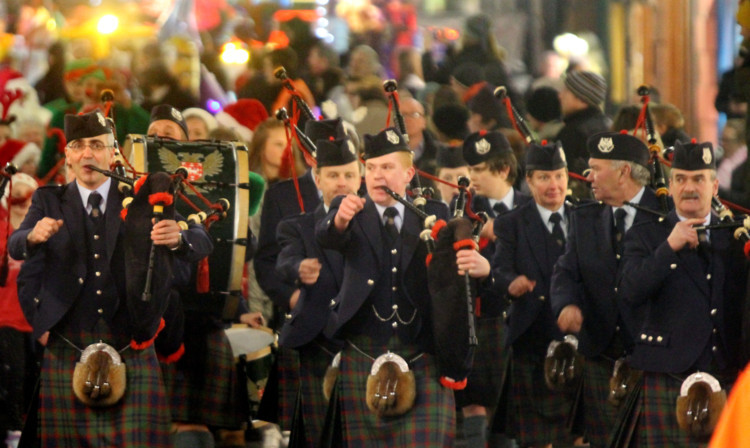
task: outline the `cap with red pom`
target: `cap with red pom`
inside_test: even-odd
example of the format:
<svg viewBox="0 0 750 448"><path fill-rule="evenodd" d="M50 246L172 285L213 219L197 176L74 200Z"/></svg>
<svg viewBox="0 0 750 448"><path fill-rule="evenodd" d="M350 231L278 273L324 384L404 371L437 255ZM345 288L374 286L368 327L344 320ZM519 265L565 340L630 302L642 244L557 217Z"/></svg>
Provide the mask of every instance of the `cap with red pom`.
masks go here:
<svg viewBox="0 0 750 448"><path fill-rule="evenodd" d="M257 126L268 118L268 114L265 108L261 102L255 99L241 99L236 102L225 107L223 111L218 113L215 118L221 126L227 127L235 130L246 143L250 141Z"/></svg>

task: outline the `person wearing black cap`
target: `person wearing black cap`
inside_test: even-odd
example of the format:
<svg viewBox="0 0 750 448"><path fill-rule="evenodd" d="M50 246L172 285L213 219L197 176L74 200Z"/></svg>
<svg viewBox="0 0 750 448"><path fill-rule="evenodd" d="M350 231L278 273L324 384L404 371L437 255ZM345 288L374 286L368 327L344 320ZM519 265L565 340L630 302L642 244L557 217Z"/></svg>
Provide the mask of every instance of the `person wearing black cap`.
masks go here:
<svg viewBox="0 0 750 448"><path fill-rule="evenodd" d="M551 276L554 264L564 252L570 223L570 213L565 204L568 176L564 151L559 144L531 144L526 154L526 180L534 199L495 220L494 231L497 236L497 246L493 263L493 274L497 291L506 294L512 303L509 310L505 344L506 349L511 349L511 416L516 429L515 434L520 446L537 446L570 444L574 437L565 426L574 402L574 394L566 391L551 391L545 384L545 359L550 341L561 341L563 336L556 324L549 301Z"/></svg>
<svg viewBox="0 0 750 448"><path fill-rule="evenodd" d="M343 436L349 447L365 442L371 445L420 447L451 446L455 435L455 407L452 390L440 385L434 353L433 332L450 330L433 328L425 262L427 247L418 239L422 228L419 217L383 190L384 186L403 197L414 171L411 152L399 132L393 128L388 128L378 134L365 136L365 181L368 195L364 198L351 194L334 199L327 215L316 227L316 236L322 248L341 251L344 258L344 275L339 292L329 303L332 313L325 331L326 336L341 338L347 342L341 353L340 370L337 384ZM367 408L372 396L365 392L385 374L385 368L376 369L375 359L382 355L402 358L413 376L408 373L396 374L399 390L394 397L395 416L385 418ZM462 276L465 270L473 277L484 278L489 274L489 263L476 250L460 250L457 256L457 266ZM436 201L427 201L424 211L439 218L447 218L447 206ZM384 391L397 383L383 379L380 386ZM408 400L416 395L413 407Z"/></svg>
<svg viewBox="0 0 750 448"><path fill-rule="evenodd" d="M539 140L544 139L554 139L559 133L563 126L559 94L557 90L551 87L539 87L532 91L526 101L527 113L527 118L531 128Z"/></svg>
<svg viewBox="0 0 750 448"><path fill-rule="evenodd" d="M277 240L277 228L282 219L298 215L301 211L293 178L276 183L269 187L264 196L261 214L260 229L258 235L258 247L253 260L253 265L259 286L273 303L274 314L269 320L269 327L279 330L284 322L284 316L289 312L301 293L297 284L283 281L275 270L280 249ZM298 389L297 382L298 362L296 352L282 347L277 357L277 368L284 387L278 391L278 416L266 416L265 419L277 419L283 429L291 426L295 395ZM305 124L304 134L313 141L344 137L346 133L341 119L328 119L316 121L309 120ZM315 210L321 202L320 194L315 184L312 171L309 170L297 179L304 209L306 213ZM267 401L276 394L266 393Z"/></svg>
<svg viewBox="0 0 750 448"><path fill-rule="evenodd" d="M126 291L125 225L120 217L122 195L113 181L89 166L107 171L114 160L114 137L105 117L99 111L65 117L65 133L68 143L65 155L75 180L65 186L40 188L33 197L31 207L23 223L10 237L8 246L11 257L25 261L19 275L19 299L28 320L32 323L34 336L46 348L41 370L39 416L41 447L69 447L115 445L126 447L145 446L169 446L170 421L167 401L152 342L158 333L167 298L155 294L148 303L133 304ZM128 370L124 397L108 407L90 407L77 400L72 390L74 369L84 347L102 341L117 350ZM182 231L174 219L164 219L153 225L150 236L155 246L172 248L176 257L188 260L199 259L211 251L213 244L201 228L192 227ZM154 274L154 285L170 281Z"/></svg>
<svg viewBox="0 0 750 448"><path fill-rule="evenodd" d="M300 405L304 431L295 426L291 431L297 431L296 438L304 435L306 446L313 447L318 446L326 412L327 406L322 385L327 368L342 345L340 341L330 340L322 334L330 313L329 300L338 293L343 275L343 257L339 252L321 249L315 240L315 224L325 216L332 201L337 196L358 192L361 182L361 171L356 148L348 137L332 140L318 140L316 144L317 164L314 169L315 183L322 195L322 203L311 213L306 213L284 219L280 222L277 231L278 243L281 249L277 261L276 270L284 282L299 285L300 293L295 303L291 304L291 312L285 316L285 321L279 336L279 345L296 350L299 354Z"/></svg>
<svg viewBox="0 0 750 448"><path fill-rule="evenodd" d="M464 414L464 435L470 446L482 446L486 437L487 409L495 406L503 386L508 367L509 352L502 347L505 331L503 311L506 306L503 293L498 291L489 283L481 285L479 293L480 301L475 311L477 318L476 324L479 343L466 389L456 392L456 399ZM489 218L481 231L480 246L482 255L491 261L495 253L495 235L493 231L493 223L497 217L529 201L530 197L513 188L517 173L517 162L507 138L500 132L479 131L469 135L463 143L463 158L468 165L474 194L471 205L473 212L486 212Z"/></svg>
<svg viewBox="0 0 750 448"><path fill-rule="evenodd" d="M458 146L444 146L438 149L436 160L437 167L436 174L439 179L452 184L457 184L459 177L465 177L470 179L469 168L467 162L463 159L462 152L462 148ZM458 193L458 189L440 182L435 184L440 198L447 206L454 202L454 198Z"/></svg>
<svg viewBox="0 0 750 448"><path fill-rule="evenodd" d="M653 190L648 186L650 181L648 149L641 140L626 133L605 132L590 137L587 144L590 156L588 178L597 202L585 203L573 210L565 253L556 264L552 278L551 303L560 330L566 334L576 334L579 341L578 351L586 357L586 366L583 372L583 419L586 438L592 446L606 446L611 435L629 414L624 405L614 406L608 401L610 394L609 382L616 362L631 352L638 323L635 312L623 302L616 300L616 276L620 269L624 235L633 224L652 219L652 213L625 204L636 204L648 210L660 210L660 205Z"/></svg>
<svg viewBox="0 0 750 448"><path fill-rule="evenodd" d="M507 114L507 110L499 99L495 97L492 86L486 83L467 103L470 112L470 116L467 123L470 132L477 132L481 130L496 130L500 128L511 128L512 126Z"/></svg>
<svg viewBox="0 0 750 448"><path fill-rule="evenodd" d="M153 107L151 111L150 121L146 135L154 135L163 138L169 138L180 141L187 141L189 138L189 131L185 119L180 111L168 104L161 104Z"/></svg>
<svg viewBox="0 0 750 448"><path fill-rule="evenodd" d="M555 139L561 142L569 162L569 168L572 172L580 174L586 169L588 156L586 141L591 135L610 130L611 120L603 114L602 107L607 95L607 84L603 77L595 73L587 71L570 71L565 78L564 86L559 95L562 118L565 124Z"/></svg>
<svg viewBox="0 0 750 448"><path fill-rule="evenodd" d="M742 243L734 239L732 229L717 228L701 231L695 227L717 224L720 218L712 212L711 201L718 190L715 159L711 142L684 144L676 141L669 186L675 208L663 219L653 218L633 226L626 236L622 272L618 287L619 297L632 307L642 306L646 309L630 358L632 367L643 370L643 380L641 413L636 430L638 446L665 446L696 447L706 442L713 428L710 423L702 426L693 439L678 423L679 418L692 422L691 409L681 411L679 400L675 414L675 401L687 392L687 400L693 400L695 391L682 382L692 374L701 371L701 378L714 383L703 400L709 421L719 414L720 408L715 407L716 386L726 389L732 385L740 368L747 362L741 340L743 304L746 294L747 266Z"/></svg>

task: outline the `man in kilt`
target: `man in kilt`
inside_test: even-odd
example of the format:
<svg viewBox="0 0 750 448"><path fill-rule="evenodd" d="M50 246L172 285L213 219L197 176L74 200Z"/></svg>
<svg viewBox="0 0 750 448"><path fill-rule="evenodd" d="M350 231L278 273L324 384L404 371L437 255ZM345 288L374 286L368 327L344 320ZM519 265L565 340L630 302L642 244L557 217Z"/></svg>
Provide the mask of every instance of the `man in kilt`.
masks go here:
<svg viewBox="0 0 750 448"><path fill-rule="evenodd" d="M581 204L572 211L565 254L557 260L552 279L551 302L560 330L564 333L575 333L579 341L578 351L586 357L586 366L583 373L583 403L585 436L592 447L606 447L611 435L623 423L626 398L617 406L607 401L610 395L609 381L614 371L614 363L631 351L638 321L632 311L624 302L611 299L617 294L616 279L622 255L624 234L636 223L654 218L647 210L659 211L659 202L654 192L648 186L650 179L648 150L642 141L632 135L610 132L604 132L591 137L588 142L590 172L588 178L597 202ZM644 209L637 209L625 203L640 205Z"/></svg>
<svg viewBox="0 0 750 448"><path fill-rule="evenodd" d="M340 291L331 302L332 314L325 332L328 337L337 336L346 341L341 357L338 389L343 437L347 446L391 447L396 446L422 447L453 446L455 434L455 405L452 391L440 384L434 352L433 333L451 331L444 328L433 328L425 262L427 251L419 236L422 226L417 215L386 193L381 187L387 187L403 197L414 172L411 152L400 133L395 128L388 128L378 134L365 136L365 179L368 195L364 198L351 194L334 199L327 216L316 226L316 234L321 247L339 250L344 256L344 275ZM368 407L368 380L374 380L387 398L389 388L396 386L392 380L379 382L380 370L369 379L374 360L388 352L400 356L414 376L413 388L395 393L395 407L401 411L394 416L385 417ZM476 250L460 250L457 256L458 268L477 278L485 278L489 273L489 263ZM425 207L427 213L442 218L447 218L447 206L436 201L428 201ZM405 374L398 376L398 384L406 385ZM409 391L415 399L411 407L408 402Z"/></svg>
<svg viewBox="0 0 750 448"><path fill-rule="evenodd" d="M510 351L503 347L506 329L503 314L508 305L505 295L488 282L479 291L479 296L475 307L476 327L478 343L471 372L465 390L456 391L456 400L463 413L463 432L467 446L483 448L487 440L487 411L501 405L496 418L506 420L507 398L499 401L509 367ZM480 131L467 136L462 148L463 158L468 165L474 191L471 205L474 212L485 212L489 217L480 234L480 252L488 261L494 258L496 237L493 230L495 220L509 211L529 201L530 197L513 187L517 174L518 164L508 140L502 133L495 131ZM505 422L496 422L492 429L504 426Z"/></svg>
<svg viewBox="0 0 750 448"><path fill-rule="evenodd" d="M618 287L619 297L632 307L645 306L644 318L636 335L631 361L632 366L644 371L641 413L637 426L638 446L655 447L687 447L700 446L707 441L689 437L688 433L678 426L675 409L683 381L690 375L698 371L714 376L724 390L731 387L744 363L741 348L741 328L742 308L746 292L747 268L742 243L732 237L733 229L713 228L699 233L694 227L719 223L719 217L712 212L711 199L719 190L712 144L694 142L685 144L676 142L670 177L670 193L674 201L674 209L662 220L654 218L633 226L626 236L622 272ZM721 410L708 406L709 418Z"/></svg>
<svg viewBox="0 0 750 448"><path fill-rule="evenodd" d="M39 436L43 447L116 446L120 447L169 446L169 410L152 342L159 329L167 297L154 295L149 302L137 303L126 294L125 226L120 217L122 195L113 181L88 166L108 170L114 159L114 137L111 128L102 114L98 111L76 116L65 116L66 160L76 180L62 187L42 187L34 194L31 207L25 220L9 240L9 252L15 259L26 259L18 278L19 296L23 311L33 328L33 336L46 346L40 378L39 395ZM114 404L103 407L87 406L77 399L72 387L74 369L84 348L101 340L119 352L127 370L124 396ZM170 247L179 258L196 259L210 252L212 245L203 229L194 226L183 232L173 219L164 219L153 225L151 236L154 245ZM159 278L157 273L154 282L169 282L168 278ZM105 388L111 384L107 381L96 386ZM141 256L148 260L148 252Z"/></svg>
<svg viewBox="0 0 750 448"><path fill-rule="evenodd" d="M552 391L546 386L544 367L548 345L554 340L562 340L562 335L556 325L549 301L551 276L554 264L564 251L566 240L566 231L570 222L569 211L565 204L568 175L564 152L559 144L531 144L526 153L526 180L534 199L495 220L494 231L498 241L493 266L493 274L498 291L507 294L512 303L509 311L505 347L512 348L511 363L512 414L516 428L516 438L522 447L570 444L574 438L565 426L574 402L574 394L566 391Z"/></svg>
<svg viewBox="0 0 750 448"><path fill-rule="evenodd" d="M316 185L321 192L323 202L311 213L302 214L282 220L278 227L278 242L281 249L277 261L277 272L287 282L300 284L299 299L293 304L280 333L279 342L282 346L295 349L299 352L300 366L299 372L301 409L306 445L311 448L318 446L328 404L323 394L323 379L335 355L341 348L341 342L327 339L322 332L328 320L330 299L338 293L343 275L343 257L339 252L321 249L315 240L315 224L324 217L334 197L359 191L361 181L361 172L357 149L348 137L332 140L317 140L316 145L317 164L313 171ZM294 427L292 431L300 431L301 427Z"/></svg>
<svg viewBox="0 0 750 448"><path fill-rule="evenodd" d="M177 262L176 267L175 283L171 294L167 317L173 317L172 321L167 320L168 332L164 332L156 342L157 353L161 355L160 350L163 345L173 346L177 343L182 343L183 350L175 353L170 349L160 359L169 402L174 432L174 445L187 448L214 447L213 431L220 429L239 430L247 417L240 407L239 380L230 343L224 331L223 309L224 301L210 294L197 292L197 263ZM182 141L189 141L189 130L182 114L171 105L163 104L152 108L148 135ZM246 301L240 300L239 314L247 311ZM258 327L263 320L256 316L258 320L248 319L248 323ZM176 328L168 328L176 323Z"/></svg>

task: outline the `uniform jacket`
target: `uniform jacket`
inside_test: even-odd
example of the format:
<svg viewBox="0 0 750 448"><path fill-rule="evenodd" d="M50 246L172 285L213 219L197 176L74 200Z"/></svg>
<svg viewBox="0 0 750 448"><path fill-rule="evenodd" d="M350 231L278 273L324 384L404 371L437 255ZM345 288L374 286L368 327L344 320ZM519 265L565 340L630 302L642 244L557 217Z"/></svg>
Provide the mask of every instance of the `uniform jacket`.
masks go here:
<svg viewBox="0 0 750 448"><path fill-rule="evenodd" d="M87 240L85 224L86 214L76 184L73 182L64 186L39 188L34 194L29 212L19 228L9 238L9 253L14 259L25 260L18 278L19 299L25 315L34 328L33 337L37 338L54 327L68 312L81 293L87 273ZM104 216L106 228L106 254L119 296L119 303L114 306L118 311L116 318L126 311L125 265L123 241L124 229L120 215L122 197L117 188L117 182L112 182L108 196L106 212ZM211 252L212 246L210 239L203 229L196 225L182 232L184 242L181 249L175 253L182 258L196 261ZM124 323L120 321L114 323L113 331L132 332L135 325L156 329L167 304L167 297L152 297L153 306L148 308L159 310L148 315L126 316ZM42 217L64 220L62 228L45 243L29 248L26 243L28 234ZM97 307L92 304L91 309L94 313Z"/></svg>
<svg viewBox="0 0 750 448"><path fill-rule="evenodd" d="M714 229L710 231L710 264L706 270L697 249L684 248L674 253L666 240L679 218L673 210L662 223L652 219L634 226L626 235L623 265L618 288L621 297L631 306L645 305L645 320L638 331L632 356L632 367L652 372L679 373L698 368L706 370L711 359L706 360L706 354L713 354L719 360L726 360L720 368L739 368L741 312L745 296L747 269L741 243L733 239L730 229ZM712 224L718 222L718 218L712 215Z"/></svg>
<svg viewBox="0 0 750 448"><path fill-rule="evenodd" d="M315 284L309 285L299 283L300 295L295 307L287 317L280 334L280 345L296 348L309 343L321 333L327 322L330 312L329 303L337 294L341 285L343 274L343 256L339 251L321 249L315 238L315 224L327 215L322 203L313 213L307 213L281 220L277 232L279 245L281 249L277 261L277 272L284 282L292 284L298 282L300 262L306 258L317 258L321 265L320 273Z"/></svg>
<svg viewBox="0 0 750 448"><path fill-rule="evenodd" d="M293 283L286 283L275 273L276 262L280 249L276 239L276 231L279 223L283 218L296 215L301 212L298 202L293 179L274 184L266 191L263 204L260 230L258 238L258 247L253 261L257 279L259 284L263 290L276 305L286 312L289 308L289 299L296 288ZM303 176L299 177L299 186L306 212L312 212L321 202L311 173L309 172Z"/></svg>
<svg viewBox="0 0 750 448"><path fill-rule="evenodd" d="M614 220L611 205L590 203L584 205L572 211L565 254L559 258L554 270L551 295L552 307L555 316L559 315L563 308L569 305L576 305L583 313L583 324L578 336L580 352L588 357L598 356L608 347L620 322L625 324L621 330L627 349L632 347L633 335L638 329L638 317L624 301L617 300L616 281L621 262L617 257L613 245ZM659 202L652 190L646 187L639 205L654 210L659 210ZM633 225L653 219L654 215L642 210L636 210Z"/></svg>
<svg viewBox="0 0 750 448"><path fill-rule="evenodd" d="M541 330L547 339L558 339L563 337L557 327L550 305L550 284L554 265L558 257L551 254L549 248L557 245L541 218L534 201L528 201L526 204L498 218L494 224L494 231L498 238L496 253L492 263L495 286L500 293L507 294L508 287L517 276L524 275L536 283L534 290L518 298L513 298L508 319L507 344L512 344L533 326ZM570 214L566 206L565 210L566 216Z"/></svg>
<svg viewBox="0 0 750 448"><path fill-rule="evenodd" d="M354 217L345 231L341 233L336 229L333 222L342 198L340 197L334 200L326 217L316 225L316 237L321 247L340 251L344 258L344 274L340 290L331 303L332 314L324 334L331 339L354 316L370 295L382 273L389 265L389 261L383 259L384 242L381 235L381 218L373 202L368 197L363 209ZM401 290L406 299L421 313L423 323L430 322L431 311L425 263L427 252L426 245L418 239L422 226L418 216L406 209L401 230L402 246L400 264L402 268ZM427 213L436 215L437 219L448 219L448 209L443 203L430 200L426 206ZM421 328L427 332L426 340L432 340L432 328Z"/></svg>

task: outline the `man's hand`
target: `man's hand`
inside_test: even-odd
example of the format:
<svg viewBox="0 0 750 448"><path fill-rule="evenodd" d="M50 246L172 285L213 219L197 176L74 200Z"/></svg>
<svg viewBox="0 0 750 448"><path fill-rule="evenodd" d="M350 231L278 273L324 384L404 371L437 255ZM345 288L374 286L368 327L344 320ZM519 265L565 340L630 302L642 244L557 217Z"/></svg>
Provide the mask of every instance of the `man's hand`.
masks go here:
<svg viewBox="0 0 750 448"><path fill-rule="evenodd" d="M704 223L704 219L700 218L691 218L677 223L668 237L667 241L671 249L676 252L687 246L692 249L698 247L699 241L697 231L692 227L695 225L700 225Z"/></svg>
<svg viewBox="0 0 750 448"><path fill-rule="evenodd" d="M559 329L564 333L579 333L582 326L583 318L580 308L575 305L569 305L564 307L559 316L557 322Z"/></svg>
<svg viewBox="0 0 750 448"><path fill-rule="evenodd" d="M63 224L63 220L44 217L36 223L32 231L27 234L27 243L31 246L43 243L47 241L60 230Z"/></svg>
<svg viewBox="0 0 750 448"><path fill-rule="evenodd" d="M334 219L334 224L339 232L345 231L349 223L357 213L363 209L366 200L353 194L347 194L341 202Z"/></svg>
<svg viewBox="0 0 750 448"><path fill-rule="evenodd" d="M176 249L181 243L181 235L180 233L181 229L175 220L161 220L152 227L151 238L154 245L164 245L171 249Z"/></svg>
<svg viewBox="0 0 750 448"><path fill-rule="evenodd" d="M458 268L458 274L463 276L466 271L473 278L483 278L489 275L490 271L490 265L488 260L477 251L472 249L465 249L457 252L456 256L456 260Z"/></svg>
<svg viewBox="0 0 750 448"><path fill-rule="evenodd" d="M240 316L240 322L248 325L253 328L257 328L265 325L265 320L261 312L253 312L249 313L245 313Z"/></svg>
<svg viewBox="0 0 750 448"><path fill-rule="evenodd" d="M536 281L529 280L524 274L515 278L511 283L508 288L508 293L512 296L517 298L528 292L532 292L536 284Z"/></svg>
<svg viewBox="0 0 750 448"><path fill-rule="evenodd" d="M289 306L290 310L294 309L299 299L300 293L300 289L296 289L290 297L289 302Z"/></svg>
<svg viewBox="0 0 750 448"><path fill-rule="evenodd" d="M311 285L315 284L319 276L321 268L321 264L317 258L308 258L302 260L299 267L299 278L302 283L307 285Z"/></svg>
<svg viewBox="0 0 750 448"><path fill-rule="evenodd" d="M48 331L44 333L36 340L41 344L41 345L46 347L48 342L50 332Z"/></svg>

